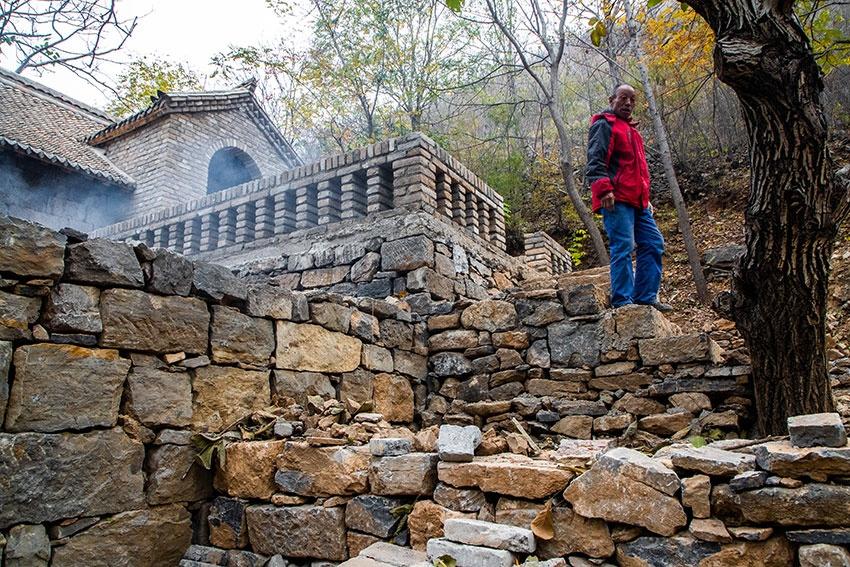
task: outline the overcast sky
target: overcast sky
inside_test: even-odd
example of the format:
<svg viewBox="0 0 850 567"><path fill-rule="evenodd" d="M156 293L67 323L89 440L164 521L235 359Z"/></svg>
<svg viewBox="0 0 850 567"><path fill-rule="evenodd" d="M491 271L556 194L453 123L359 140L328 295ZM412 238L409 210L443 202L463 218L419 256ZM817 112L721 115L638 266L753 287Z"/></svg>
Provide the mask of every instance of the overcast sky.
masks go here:
<svg viewBox="0 0 850 567"><path fill-rule="evenodd" d="M123 50L110 57L120 61L128 61L144 55L157 56L171 61L185 63L202 75L211 71L208 65L212 56L232 45L246 45L269 42L281 37L294 38L307 36L303 17L306 8L295 8L296 15L284 24L263 0L140 0L118 0L118 14L124 18L140 17L139 24ZM44 73L41 77L26 71L25 75L73 97L101 108L107 104L108 99L85 81L67 72ZM116 66L103 66L111 74L117 74L121 69ZM296 3L306 4L305 0L295 0ZM5 68L13 66L4 61Z"/></svg>

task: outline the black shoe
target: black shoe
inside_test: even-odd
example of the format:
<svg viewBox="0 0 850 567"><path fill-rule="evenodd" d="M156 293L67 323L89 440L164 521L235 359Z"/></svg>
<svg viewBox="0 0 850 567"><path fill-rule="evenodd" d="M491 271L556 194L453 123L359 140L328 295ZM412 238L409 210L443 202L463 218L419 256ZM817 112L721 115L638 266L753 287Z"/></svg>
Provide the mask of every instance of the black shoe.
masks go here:
<svg viewBox="0 0 850 567"><path fill-rule="evenodd" d="M649 304L658 311L662 313L668 313L673 311L674 309L672 305L658 301L651 304Z"/></svg>

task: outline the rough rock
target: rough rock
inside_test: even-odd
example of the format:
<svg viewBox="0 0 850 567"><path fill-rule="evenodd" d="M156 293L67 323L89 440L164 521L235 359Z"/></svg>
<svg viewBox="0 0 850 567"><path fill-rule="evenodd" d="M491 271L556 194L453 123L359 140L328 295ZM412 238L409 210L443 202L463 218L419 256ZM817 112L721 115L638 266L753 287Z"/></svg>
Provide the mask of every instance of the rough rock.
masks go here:
<svg viewBox="0 0 850 567"><path fill-rule="evenodd" d="M474 330L464 329L452 329L430 336L428 340L429 351L433 353L449 350L461 350L478 346L478 332Z"/></svg>
<svg viewBox="0 0 850 567"><path fill-rule="evenodd" d="M487 492L532 499L542 499L564 489L573 477L573 473L549 461L531 459L520 455L503 454L485 457L477 457L468 463L453 463L441 462L438 467L438 476L440 481L458 488L475 487Z"/></svg>
<svg viewBox="0 0 850 567"><path fill-rule="evenodd" d="M129 244L98 238L67 246L67 254L66 277L73 282L96 284L104 286L111 285L136 288L144 286L144 278L141 267L133 249Z"/></svg>
<svg viewBox="0 0 850 567"><path fill-rule="evenodd" d="M410 544L414 550L425 551L427 541L434 538L443 537L443 524L447 518L460 517L474 517L474 514L466 514L450 510L439 505L430 500L420 500L415 502L413 509L408 516L408 527L410 531Z"/></svg>
<svg viewBox="0 0 850 567"><path fill-rule="evenodd" d="M440 461L465 462L472 461L476 450L481 441L481 432L479 428L475 426L467 426L463 427L454 425L441 425L438 440L438 449Z"/></svg>
<svg viewBox="0 0 850 567"><path fill-rule="evenodd" d="M274 370L274 379L275 391L278 397L292 397L299 405L306 406L308 396L319 396L326 399L332 399L336 397L336 391L329 378L324 374L313 372L295 372L283 370ZM371 392L369 398L371 399Z"/></svg>
<svg viewBox="0 0 850 567"><path fill-rule="evenodd" d="M192 426L196 429L206 431L219 431L250 412L263 409L270 404L270 388L268 372L243 370L235 367L208 366L195 369L192 383L193 397L193 409Z"/></svg>
<svg viewBox="0 0 850 567"><path fill-rule="evenodd" d="M528 529L477 520L454 518L445 520L444 527L444 538L453 542L496 549L502 549L525 554L534 552L536 548L536 541L533 533Z"/></svg>
<svg viewBox="0 0 850 567"><path fill-rule="evenodd" d="M716 485L712 491L712 508L714 516L724 521L727 525L760 524L778 524L783 526L816 527L842 527L850 525L850 487L826 484L812 483L799 488L768 487L739 493L733 492L728 485Z"/></svg>
<svg viewBox="0 0 850 567"><path fill-rule="evenodd" d="M13 354L13 347L11 342L4 341L0 341L0 428L4 422L9 392L9 372Z"/></svg>
<svg viewBox="0 0 850 567"><path fill-rule="evenodd" d="M51 556L51 548L49 539L45 527L39 524L35 525L20 524L10 529L8 539L5 543L5 565L12 567L47 567Z"/></svg>
<svg viewBox="0 0 850 567"><path fill-rule="evenodd" d="M353 283L363 283L371 281L380 268L381 260L380 254L373 252L369 252L359 260L352 265L350 272L350 278Z"/></svg>
<svg viewBox="0 0 850 567"><path fill-rule="evenodd" d="M850 475L850 446L838 448L821 447L801 448L795 447L788 441L774 441L755 446L754 451L760 468L782 476L797 477L803 477L807 476L818 479L824 479L828 476L845 476Z"/></svg>
<svg viewBox="0 0 850 567"><path fill-rule="evenodd" d="M167 372L148 367L132 367L127 382L127 411L147 427L159 427L163 426L182 427L189 425L192 419L192 389L188 373L184 372Z"/></svg>
<svg viewBox="0 0 850 567"><path fill-rule="evenodd" d="M675 407L680 407L692 413L697 414L703 410L712 410L712 405L708 396L703 393L695 392L685 392L683 393L675 394L671 396L669 402Z"/></svg>
<svg viewBox="0 0 850 567"><path fill-rule="evenodd" d="M791 444L796 447L814 447L818 446L829 447L844 447L847 443L847 434L840 415L836 413L821 413L789 417L787 421Z"/></svg>
<svg viewBox="0 0 850 567"><path fill-rule="evenodd" d="M431 453L410 453L405 455L379 458L374 460L369 468L369 483L372 493L380 495L391 496L412 495L419 496L432 494L437 482L437 467L438 455Z"/></svg>
<svg viewBox="0 0 850 567"><path fill-rule="evenodd" d="M210 535L210 543L217 547L228 549L247 547L249 543L246 512L248 504L246 500L222 497L217 497L211 505L208 519Z"/></svg>
<svg viewBox="0 0 850 567"><path fill-rule="evenodd" d="M583 516L645 527L652 532L667 536L673 535L678 529L686 524L687 518L678 499L669 495L678 490L679 481L675 474L660 463L634 450L619 448L602 455L590 469L573 481L564 493L564 497L572 504L575 512Z"/></svg>
<svg viewBox="0 0 850 567"><path fill-rule="evenodd" d="M614 551L614 544L609 531L608 525L602 520L585 518L577 514L568 507L556 506L551 509L554 536L551 540L538 540L537 556L545 559L559 557L575 553L580 553L593 557L601 558L610 556Z"/></svg>
<svg viewBox="0 0 850 567"><path fill-rule="evenodd" d="M62 283L54 287L49 297L45 314L45 320L48 327L52 332L67 333L99 333L103 330L100 312L100 290L94 287L84 286L72 284Z"/></svg>
<svg viewBox="0 0 850 567"><path fill-rule="evenodd" d="M293 323L285 321L277 321L276 367L284 369L321 372L351 372L360 365L362 342L357 339L338 332L329 331L318 325Z"/></svg>
<svg viewBox="0 0 850 567"><path fill-rule="evenodd" d="M460 512L478 512L486 503L486 499L484 494L481 490L473 489L460 489L452 487L440 482L434 490L433 498L436 503L448 509Z"/></svg>
<svg viewBox="0 0 850 567"><path fill-rule="evenodd" d="M248 289L245 282L237 277L226 267L205 262L195 262L192 283L193 291L204 298L220 302L244 302L247 298Z"/></svg>
<svg viewBox="0 0 850 567"><path fill-rule="evenodd" d="M84 433L42 434L38 433L0 434L0 479L0 499L4 504L0 509L0 529L20 522L37 523L73 517L113 513L140 507L144 504L142 463L144 456L143 446L131 440L118 428ZM30 455L40 455L36 461Z"/></svg>
<svg viewBox="0 0 850 567"><path fill-rule="evenodd" d="M326 287L344 281L348 275L349 271L348 266L336 266L332 267L313 269L304 271L301 276L301 286L306 289L307 288Z"/></svg>
<svg viewBox="0 0 850 567"><path fill-rule="evenodd" d="M206 354L210 316L205 303L198 299L173 296L167 297L152 295L137 290L111 289L103 292L101 296L101 313L103 324L101 346L155 352L185 352L195 354Z"/></svg>
<svg viewBox="0 0 850 567"><path fill-rule="evenodd" d="M407 378L400 376L384 373L376 375L374 379L374 389L373 393L374 411L383 415L388 422L412 423L414 416L414 397L413 390Z"/></svg>
<svg viewBox="0 0 850 567"><path fill-rule="evenodd" d="M703 362L717 363L721 361L721 354L722 350L708 335L704 334L691 334L660 338L643 339L639 341L639 350L642 361L645 366L656 366L664 364L675 364L680 363Z"/></svg>
<svg viewBox="0 0 850 567"><path fill-rule="evenodd" d="M822 529L790 530L786 531L787 540L797 543L814 544L819 543L823 543L835 545L846 545L850 544L850 528L839 528L835 529Z"/></svg>
<svg viewBox="0 0 850 567"><path fill-rule="evenodd" d="M353 498L346 503L345 522L347 528L355 530L383 538L387 538L392 535L400 519L393 511L404 503L401 499L388 498L374 495L361 495Z"/></svg>
<svg viewBox="0 0 850 567"><path fill-rule="evenodd" d="M284 441L247 441L227 444L225 462L223 468L220 463L215 472L214 483L216 490L232 497L268 500L277 490L274 477L277 466L277 458L284 447Z"/></svg>
<svg viewBox="0 0 850 567"><path fill-rule="evenodd" d="M453 352L441 352L429 357L429 362L434 373L438 377L450 377L463 376L472 372L472 366L468 358L459 353Z"/></svg>
<svg viewBox="0 0 850 567"><path fill-rule="evenodd" d="M41 306L41 299L37 297L25 297L0 291L0 339L10 340L23 339L32 339L30 325L34 324L38 319Z"/></svg>
<svg viewBox="0 0 850 567"><path fill-rule="evenodd" d="M578 439L590 439L592 434L592 430L595 419L591 416L575 415L577 416L567 416L561 419L550 428L555 433Z"/></svg>
<svg viewBox="0 0 850 567"><path fill-rule="evenodd" d="M576 366L587 365L594 366L599 363L600 351L601 346L605 345L603 324L599 322L589 323L568 320L549 326L547 330L551 360L554 364Z"/></svg>
<svg viewBox="0 0 850 567"><path fill-rule="evenodd" d="M344 509L340 507L329 508L309 505L293 507L278 507L271 505L249 506L247 513L247 520L253 551L266 555L280 554L286 557L305 557L335 561L341 561L347 558Z"/></svg>
<svg viewBox="0 0 850 567"><path fill-rule="evenodd" d="M639 339L660 338L678 335L680 331L677 325L670 322L659 312L651 306L639 305L628 305L617 309L612 312L616 332L619 342L618 348L625 349L632 340Z"/></svg>
<svg viewBox="0 0 850 567"><path fill-rule="evenodd" d="M616 558L618 564L624 567L680 567L686 565L701 566L705 565L704 561L714 554L720 552L721 548L719 543L700 541L688 536L677 536L668 538L654 537L640 537L630 542L618 545Z"/></svg>
<svg viewBox="0 0 850 567"><path fill-rule="evenodd" d="M475 303L468 307L462 312L461 319L461 324L466 328L490 331L490 332L507 330L516 326L517 320L517 313L514 305L508 302L497 300L484 300Z"/></svg>
<svg viewBox="0 0 850 567"><path fill-rule="evenodd" d="M699 540L724 543L732 543L732 537L729 533L724 525L720 520L714 519L704 519L694 518L690 524L688 530L691 534Z"/></svg>
<svg viewBox="0 0 850 567"><path fill-rule="evenodd" d="M147 475L146 499L149 504L156 505L180 502L193 502L208 499L212 493L212 473L201 466L195 459L197 452L195 446L165 444L148 450L145 468Z"/></svg>
<svg viewBox="0 0 850 567"><path fill-rule="evenodd" d="M405 438L372 438L369 443L369 448L371 456L397 456L407 454L412 451L412 444L410 440Z"/></svg>
<svg viewBox="0 0 850 567"><path fill-rule="evenodd" d="M834 545L822 544L817 544L813 545L806 545L800 546L798 552L800 567L850 567L850 554L845 548Z"/></svg>
<svg viewBox="0 0 850 567"><path fill-rule="evenodd" d="M246 310L247 314L256 317L265 317L274 319L291 320L293 313L293 296L290 290L275 286L269 285L257 285L249 288L247 293Z"/></svg>
<svg viewBox="0 0 850 567"><path fill-rule="evenodd" d="M242 314L238 310L223 306L213 306L213 313L211 325L210 343L212 354L212 361L220 363L242 363L263 366L267 366L275 344L273 326L271 321Z"/></svg>
<svg viewBox="0 0 850 567"><path fill-rule="evenodd" d="M312 497L340 496L361 494L367 491L369 474L370 458L368 447L313 447L304 442L287 442L277 460L278 472L273 476L277 485L284 492Z"/></svg>
<svg viewBox="0 0 850 567"><path fill-rule="evenodd" d="M671 455L671 459L674 466L680 469L699 472L711 476L730 476L755 469L756 459L753 455L717 449L709 446L689 447L676 450Z"/></svg>
<svg viewBox="0 0 850 567"><path fill-rule="evenodd" d="M6 419L6 429L10 431L31 431L50 432L71 429L87 429L93 427L112 427L117 423L119 406L123 384L130 366L130 361L120 357L118 351L107 349L91 349L70 345L59 345L43 343L23 346L16 350L14 355L15 377L12 383Z"/></svg>
<svg viewBox="0 0 850 567"><path fill-rule="evenodd" d="M406 238L385 242L381 246L381 269L387 271L392 270L405 272L414 270L422 266L434 266L434 246L432 241L424 236L412 236Z"/></svg>
<svg viewBox="0 0 850 567"><path fill-rule="evenodd" d="M704 560L699 566L712 567L785 567L794 564L794 551L784 538L776 537L762 542L740 542L723 545L721 551Z"/></svg>
<svg viewBox="0 0 850 567"><path fill-rule="evenodd" d="M7 272L24 277L38 277L57 278L63 274L65 249L67 238L63 235L38 224L8 216L0 215L0 272Z"/></svg>
<svg viewBox="0 0 850 567"><path fill-rule="evenodd" d="M173 295L188 296L191 291L194 267L190 260L180 255L165 249L156 250L156 256L151 263L151 275L148 285L148 290L165 295Z"/></svg>
<svg viewBox="0 0 850 567"><path fill-rule="evenodd" d="M710 477L705 475L698 475L682 479L682 501L683 505L691 509L694 518L707 518L711 516L710 501L710 496L711 486Z"/></svg>
<svg viewBox="0 0 850 567"><path fill-rule="evenodd" d="M371 564L371 567L429 567L427 560L427 556L423 553L404 547L383 542L377 542L365 549L360 554L362 558L370 559L378 563L379 565ZM370 567L369 564L360 564L364 567ZM357 567L355 564L350 567Z"/></svg>
<svg viewBox="0 0 850 567"><path fill-rule="evenodd" d="M457 567L512 567L515 563L515 556L510 551L485 548L451 542L445 539L430 539L427 544L427 552L429 560L433 561L438 558L447 555L455 559Z"/></svg>
<svg viewBox="0 0 850 567"><path fill-rule="evenodd" d="M428 365L428 358L424 356L411 352L399 350L395 350L394 355L394 368L399 373L416 378L423 381L427 375Z"/></svg>
<svg viewBox="0 0 850 567"><path fill-rule="evenodd" d="M379 346L368 344L364 344L362 354L362 365L368 369L380 372L392 372L394 369L392 354L390 350Z"/></svg>
<svg viewBox="0 0 850 567"><path fill-rule="evenodd" d="M685 412L667 411L669 412L651 415L641 418L638 423L640 428L653 434L661 436L671 436L688 427L691 423L693 417L689 412Z"/></svg>

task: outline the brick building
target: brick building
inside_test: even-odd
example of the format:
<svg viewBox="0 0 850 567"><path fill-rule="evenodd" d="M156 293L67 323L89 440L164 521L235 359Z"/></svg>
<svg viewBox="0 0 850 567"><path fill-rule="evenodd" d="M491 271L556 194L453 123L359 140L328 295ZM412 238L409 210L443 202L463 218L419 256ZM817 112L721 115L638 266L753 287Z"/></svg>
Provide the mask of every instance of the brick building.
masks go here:
<svg viewBox="0 0 850 567"><path fill-rule="evenodd" d="M31 219L53 227L70 226L87 231L147 212L184 203L221 190L302 165L300 160L253 95L253 80L226 91L158 93L148 108L121 120L14 73L0 70L0 212Z"/></svg>

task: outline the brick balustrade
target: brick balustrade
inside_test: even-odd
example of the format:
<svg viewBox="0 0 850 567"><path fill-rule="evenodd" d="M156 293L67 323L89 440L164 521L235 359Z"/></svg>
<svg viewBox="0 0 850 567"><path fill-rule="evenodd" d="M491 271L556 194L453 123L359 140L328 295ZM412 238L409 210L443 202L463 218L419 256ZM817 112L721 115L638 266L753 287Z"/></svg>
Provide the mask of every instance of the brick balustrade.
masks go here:
<svg viewBox="0 0 850 567"><path fill-rule="evenodd" d="M552 275L567 273L572 271L572 259L568 251L550 236L542 231L524 234L525 246L525 253L524 253L528 266L538 271Z"/></svg>
<svg viewBox="0 0 850 567"><path fill-rule="evenodd" d="M419 132L387 140L224 190L183 204L150 212L94 231L93 236L143 241L151 246L171 249L192 256L237 245L243 249L255 241L260 248L266 239L399 207L425 211L448 223L453 223L500 250L505 250L505 228L502 197L428 137Z"/></svg>

